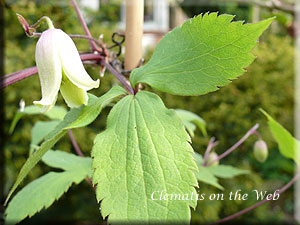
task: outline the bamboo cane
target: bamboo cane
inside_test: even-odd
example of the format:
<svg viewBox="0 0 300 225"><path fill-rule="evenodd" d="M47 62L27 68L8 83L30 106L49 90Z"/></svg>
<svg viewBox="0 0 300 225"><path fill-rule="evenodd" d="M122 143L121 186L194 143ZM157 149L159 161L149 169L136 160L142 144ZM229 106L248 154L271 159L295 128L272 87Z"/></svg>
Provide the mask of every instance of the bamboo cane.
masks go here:
<svg viewBox="0 0 300 225"><path fill-rule="evenodd" d="M144 0L126 0L126 16L125 47L125 70L131 70L135 68L139 63L142 57L142 42L143 32L144 10Z"/></svg>

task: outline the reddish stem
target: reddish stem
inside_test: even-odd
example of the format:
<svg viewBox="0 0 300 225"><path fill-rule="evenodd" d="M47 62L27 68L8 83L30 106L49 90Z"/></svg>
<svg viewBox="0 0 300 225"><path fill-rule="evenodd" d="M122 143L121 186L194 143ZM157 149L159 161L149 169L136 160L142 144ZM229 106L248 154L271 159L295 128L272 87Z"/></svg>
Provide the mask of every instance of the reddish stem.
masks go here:
<svg viewBox="0 0 300 225"><path fill-rule="evenodd" d="M89 54L84 54L80 55L81 60L83 61L87 61L92 60L101 61L104 57L98 54L95 54L91 53Z"/></svg>
<svg viewBox="0 0 300 225"><path fill-rule="evenodd" d="M76 152L79 156L84 157L84 155L81 150L79 146L76 141L72 132L72 130L68 130L68 134L74 148Z"/></svg>
<svg viewBox="0 0 300 225"><path fill-rule="evenodd" d="M29 77L37 73L37 68L35 67L29 67L31 68L23 69L25 70L15 72L4 76L3 78L3 82L1 82L0 87L0 89L2 89L6 87L19 81Z"/></svg>
<svg viewBox="0 0 300 225"><path fill-rule="evenodd" d="M220 155L215 159L210 162L207 166L209 166L213 164L215 162L220 160L228 155L233 151L239 147L242 143L246 141L248 137L255 133L256 129L257 130L259 126L259 124L257 124L249 130L239 141L230 148Z"/></svg>
<svg viewBox="0 0 300 225"><path fill-rule="evenodd" d="M101 61L101 62L103 66L104 66L119 80L127 90L129 93L130 94L134 95L135 93L133 89L130 85L131 84L128 84L124 76L121 74L113 67L107 62L104 60Z"/></svg>
<svg viewBox="0 0 300 225"><path fill-rule="evenodd" d="M84 35L76 34L68 34L69 37L75 39L86 39L93 42L98 45L100 46L100 42L97 40L95 38ZM32 36L36 37L40 37L42 34L43 33L33 32Z"/></svg>
<svg viewBox="0 0 300 225"><path fill-rule="evenodd" d="M81 13L79 8L75 0L71 0L71 1L76 12L82 26L84 30L84 31L89 38L92 38L92 36L83 17L82 13ZM92 40L89 40L90 45L92 50L94 51L101 52L101 51Z"/></svg>
<svg viewBox="0 0 300 225"><path fill-rule="evenodd" d="M74 137L71 128L69 131L68 129L68 134L74 148L78 156L79 155L81 157L85 157L76 141L75 137ZM91 179L87 177L86 180L92 187L94 187Z"/></svg>

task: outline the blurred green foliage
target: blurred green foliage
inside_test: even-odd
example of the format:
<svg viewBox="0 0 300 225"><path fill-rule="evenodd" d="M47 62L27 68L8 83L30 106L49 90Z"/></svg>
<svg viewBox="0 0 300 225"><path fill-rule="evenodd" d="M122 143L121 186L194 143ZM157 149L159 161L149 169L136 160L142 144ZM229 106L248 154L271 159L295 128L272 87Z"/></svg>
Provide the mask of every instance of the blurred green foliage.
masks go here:
<svg viewBox="0 0 300 225"><path fill-rule="evenodd" d="M271 151L269 157L264 164L257 163L253 157L252 148L257 137L252 137L236 151L221 162L253 171L250 175L241 176L221 183L227 190L223 193L228 196L228 192L240 189L245 193L249 193L254 189L272 190L282 185L290 179L293 173L293 167L289 161L282 158L268 128L264 116L259 112L259 108L263 108L292 133L293 133L294 53L293 40L287 36L279 36L269 31L263 37L254 52L258 57L243 76L216 92L197 97L179 97L157 92L169 108L179 108L191 111L202 117L207 123L208 136L215 136L219 143L215 151L220 154L236 142L256 123L260 124L259 130ZM51 17L55 26L71 34L84 34L71 4L67 0L41 1L20 0L18 1L6 1L5 17L6 21L5 33L6 37L5 65L6 73L10 73L35 65L34 56L35 46L37 39L27 37L18 22L15 13L21 13L31 24L44 15ZM58 221L75 220L95 222L101 219L93 191L85 182L73 188L49 209L33 217L30 221L39 224L41 220L53 221L53 217ZM9 136L5 146L6 168L6 192L10 188L27 157L31 138L30 132L33 124L39 120L48 120L43 116L27 116L19 122L13 135ZM35 75L5 89L5 106L6 118L4 125L7 132L13 117L19 107L19 100L24 99L27 105L31 105L34 100L39 100L41 96L38 76ZM197 209L192 214L192 222L198 223L211 222L240 210L254 203L255 198L248 201L199 201ZM275 222L290 220L293 210L293 193L291 189L276 202L266 204L244 216L240 219L247 219L249 223L258 221ZM101 12L93 12L87 11L89 26L94 37L104 34L104 41L110 45L110 37L117 27L111 21L118 22L120 6L108 4L101 6ZM106 116L109 111L108 107L95 122L86 128L74 130L74 134L85 155L89 155L95 135L105 128ZM99 97L117 81L107 72L101 80L100 88L91 92ZM197 129L193 142L193 146L196 151L203 154L209 139L202 136L201 132ZM26 179L25 183L49 171L45 165L39 163ZM238 15L238 19L248 18L248 11L243 8L230 8L231 6L222 10L227 13L238 14L238 9L242 11L242 15ZM54 148L68 151L73 151L70 141L66 137L57 144ZM199 193L219 193L217 189L201 183ZM77 46L80 51L89 51L89 46L87 40L75 40ZM88 73L95 79L99 76L99 66L87 66ZM60 95L57 104L66 107ZM29 223L26 219L23 224ZM40 32L46 27L42 26ZM149 55L144 57L149 60Z"/></svg>

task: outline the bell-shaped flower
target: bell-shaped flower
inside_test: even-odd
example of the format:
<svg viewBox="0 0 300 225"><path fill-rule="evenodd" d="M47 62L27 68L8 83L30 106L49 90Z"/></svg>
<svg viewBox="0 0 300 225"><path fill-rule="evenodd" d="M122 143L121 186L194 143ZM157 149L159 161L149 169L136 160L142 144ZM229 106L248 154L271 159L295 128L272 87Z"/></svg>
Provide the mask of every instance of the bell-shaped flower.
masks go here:
<svg viewBox="0 0 300 225"><path fill-rule="evenodd" d="M100 80L95 81L90 78L83 65L76 47L72 39L65 33L61 29L49 29L43 32L36 46L35 58L41 85L42 97L41 101L34 101L35 104L43 107L41 112L48 112L55 104L59 89L63 97L69 107L77 107L83 104L87 106L88 98L87 91L93 88L99 87Z"/></svg>

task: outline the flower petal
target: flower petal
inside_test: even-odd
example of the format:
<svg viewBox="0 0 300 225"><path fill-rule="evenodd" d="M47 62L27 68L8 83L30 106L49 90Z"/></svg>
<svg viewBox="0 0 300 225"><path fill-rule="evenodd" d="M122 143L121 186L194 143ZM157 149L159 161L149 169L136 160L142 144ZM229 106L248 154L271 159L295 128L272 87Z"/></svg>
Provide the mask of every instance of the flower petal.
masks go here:
<svg viewBox="0 0 300 225"><path fill-rule="evenodd" d="M59 36L58 49L61 62L64 73L65 73L72 83L81 88L85 90L90 90L90 89L99 87L100 80L95 81L91 79L91 78L86 71L80 58L80 56L76 47L72 39L65 33L61 30L57 29L57 35Z"/></svg>
<svg viewBox="0 0 300 225"><path fill-rule="evenodd" d="M41 111L39 112L44 113L46 113L51 110L54 105L55 105L57 98L58 95L56 95L55 99L52 103L48 104L49 105L43 103L41 99L41 101L35 101L33 102L34 104L39 106L42 107Z"/></svg>
<svg viewBox="0 0 300 225"><path fill-rule="evenodd" d="M43 111L47 111L51 109L54 104L55 104L60 85L62 77L62 69L60 60L57 49L57 38L54 31L56 29L50 29L43 32L40 38L37 43L36 48L35 56L40 82L41 83L42 99L39 101L35 101L32 103L39 105L44 106Z"/></svg>
<svg viewBox="0 0 300 225"><path fill-rule="evenodd" d="M63 74L63 79L60 88L61 93L68 106L72 108L81 106L82 104L87 105L88 101L88 96L86 90L84 90L78 87L71 82L65 74Z"/></svg>

